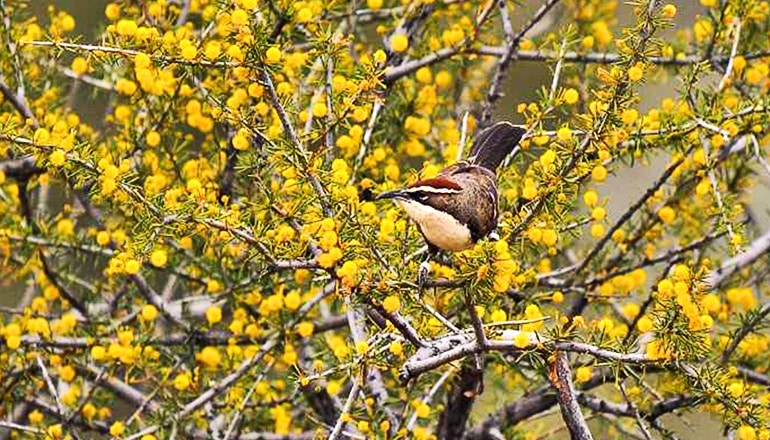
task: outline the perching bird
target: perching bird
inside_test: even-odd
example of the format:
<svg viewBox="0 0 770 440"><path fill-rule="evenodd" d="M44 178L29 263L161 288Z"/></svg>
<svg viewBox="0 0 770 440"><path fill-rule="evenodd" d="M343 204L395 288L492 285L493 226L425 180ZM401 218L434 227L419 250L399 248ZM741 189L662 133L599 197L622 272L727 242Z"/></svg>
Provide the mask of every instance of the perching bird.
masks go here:
<svg viewBox="0 0 770 440"><path fill-rule="evenodd" d="M470 156L465 160L444 169L434 178L418 181L408 187L380 194L377 199L391 199L406 211L407 215L416 222L419 230L428 244L429 256L435 254L438 250L451 251L458 251L470 248L479 240L484 238L496 228L498 223L498 194L496 180L496 170L503 161L513 150L526 131L507 122L499 122L482 131L475 140Z"/></svg>

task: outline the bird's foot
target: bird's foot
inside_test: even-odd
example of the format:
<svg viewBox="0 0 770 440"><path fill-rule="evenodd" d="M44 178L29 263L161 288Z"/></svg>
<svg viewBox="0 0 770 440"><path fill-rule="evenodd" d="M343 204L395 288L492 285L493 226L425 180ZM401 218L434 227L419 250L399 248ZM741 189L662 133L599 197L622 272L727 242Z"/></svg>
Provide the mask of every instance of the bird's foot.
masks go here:
<svg viewBox="0 0 770 440"><path fill-rule="evenodd" d="M428 279L429 275L431 271L430 261L426 260L421 263L418 270L418 283L419 293L421 296Z"/></svg>

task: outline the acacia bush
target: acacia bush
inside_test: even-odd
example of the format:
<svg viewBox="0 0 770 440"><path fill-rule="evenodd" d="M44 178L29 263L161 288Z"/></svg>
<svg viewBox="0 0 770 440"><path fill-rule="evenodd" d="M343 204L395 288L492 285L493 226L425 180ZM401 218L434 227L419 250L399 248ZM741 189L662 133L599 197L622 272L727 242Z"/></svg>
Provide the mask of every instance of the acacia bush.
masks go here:
<svg viewBox="0 0 770 440"><path fill-rule="evenodd" d="M0 330L0 434L4 438L211 438L215 439L396 438L676 438L672 414L684 414L740 440L770 439L767 314L770 235L757 220L767 201L749 204L754 187L767 176L770 3L757 0L700 0L695 20L680 19L676 5L656 0L630 0L460 1L121 0L106 5L103 28L74 37L75 19L52 3L45 20L37 19L22 0L0 0L0 257L0 288L22 294L4 294ZM526 126L525 139L498 175L501 195L499 238L483 240L472 249L435 259L423 293L416 281L424 240L401 211L371 196L431 176L462 157L478 131L501 117ZM501 99L508 73L526 60L548 66L548 75L529 103ZM89 125L72 98L79 89L108 104L104 116ZM624 194L607 188L639 168L651 176L643 191ZM673 92L656 103L639 95L646 82Z"/></svg>

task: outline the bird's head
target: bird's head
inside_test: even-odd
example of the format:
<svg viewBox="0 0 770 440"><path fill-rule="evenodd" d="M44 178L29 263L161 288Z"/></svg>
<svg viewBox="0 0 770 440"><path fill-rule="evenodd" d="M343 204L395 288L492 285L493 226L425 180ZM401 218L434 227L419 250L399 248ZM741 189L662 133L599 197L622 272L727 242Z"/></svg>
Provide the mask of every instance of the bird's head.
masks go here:
<svg viewBox="0 0 770 440"><path fill-rule="evenodd" d="M382 193L377 196L376 200L392 199L395 200L410 200L424 204L430 204L430 200L433 198L462 192L462 187L455 181L440 177L418 181L407 187Z"/></svg>

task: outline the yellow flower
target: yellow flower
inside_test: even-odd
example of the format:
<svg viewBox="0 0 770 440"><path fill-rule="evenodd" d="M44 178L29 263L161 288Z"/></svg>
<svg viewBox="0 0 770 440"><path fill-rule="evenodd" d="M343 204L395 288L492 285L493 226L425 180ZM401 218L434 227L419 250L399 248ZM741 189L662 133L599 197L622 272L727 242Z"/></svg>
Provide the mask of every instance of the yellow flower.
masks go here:
<svg viewBox="0 0 770 440"><path fill-rule="evenodd" d="M312 335L314 331L314 324L310 322L305 321L298 324L296 328L297 333L301 336L301 337L306 338Z"/></svg>
<svg viewBox="0 0 770 440"><path fill-rule="evenodd" d="M271 63L275 63L279 62L282 58L283 55L281 49L275 46L271 46L266 52L266 58L267 62Z"/></svg>
<svg viewBox="0 0 770 440"><path fill-rule="evenodd" d="M88 71L89 67L88 61L82 57L76 57L73 61L71 65L71 69L76 75L80 75L84 74Z"/></svg>
<svg viewBox="0 0 770 440"><path fill-rule="evenodd" d="M606 230L605 226L600 223L593 223L590 229L591 236L595 238L600 238L604 236L606 231Z"/></svg>
<svg viewBox="0 0 770 440"><path fill-rule="evenodd" d="M406 51L409 47L409 38L405 35L400 33L392 36L390 40L391 45L391 49L395 52L402 52Z"/></svg>
<svg viewBox="0 0 770 440"><path fill-rule="evenodd" d="M126 19L120 19L116 25L116 30L119 35L126 37L131 37L135 35L138 29L138 25L135 21Z"/></svg>
<svg viewBox="0 0 770 440"><path fill-rule="evenodd" d="M220 56L222 47L220 42L216 41L211 41L205 44L204 51L204 56L209 60L216 60Z"/></svg>
<svg viewBox="0 0 770 440"><path fill-rule="evenodd" d="M547 246L554 246L558 241L559 236L556 230L552 229L544 229L542 232L541 241Z"/></svg>
<svg viewBox="0 0 770 440"><path fill-rule="evenodd" d="M313 14L310 8L304 7L298 11L296 15L297 21L297 22L302 23L306 23L312 20L313 16Z"/></svg>
<svg viewBox="0 0 770 440"><path fill-rule="evenodd" d="M403 343L400 341L394 341L389 344L389 352L394 355L397 356L401 356L403 353Z"/></svg>
<svg viewBox="0 0 770 440"><path fill-rule="evenodd" d="M151 304L147 304L141 309L141 313L142 319L148 322L155 320L158 315L158 311L156 307Z"/></svg>
<svg viewBox="0 0 770 440"><path fill-rule="evenodd" d="M190 387L191 381L191 376L187 373L182 373L177 375L174 379L173 384L174 388L179 391L183 391Z"/></svg>
<svg viewBox="0 0 770 440"><path fill-rule="evenodd" d="M567 104L572 105L578 102L579 98L579 93L576 89L572 88L570 88L564 91L564 99Z"/></svg>
<svg viewBox="0 0 770 440"><path fill-rule="evenodd" d="M513 342L514 346L521 349L525 348L530 345L530 341L529 332L524 331L520 331L515 337Z"/></svg>
<svg viewBox="0 0 770 440"><path fill-rule="evenodd" d="M622 112L621 116L621 120L622 120L624 124L629 125L633 124L638 118L638 111L634 109L627 109Z"/></svg>
<svg viewBox="0 0 770 440"><path fill-rule="evenodd" d="M312 107L312 112L313 116L317 118L321 118L327 115L327 108L324 102L316 102Z"/></svg>
<svg viewBox="0 0 770 440"><path fill-rule="evenodd" d="M593 374L592 368L587 366L582 366L577 368L575 375L575 379L577 383L583 383L587 382L592 378Z"/></svg>
<svg viewBox="0 0 770 440"><path fill-rule="evenodd" d="M51 165L55 167L59 167L65 164L66 160L66 155L64 151L58 148L56 148L50 153L49 157L49 161Z"/></svg>
<svg viewBox="0 0 770 440"><path fill-rule="evenodd" d="M605 219L606 215L606 209L602 207L596 207L592 209L591 215L594 220L600 221Z"/></svg>
<svg viewBox="0 0 770 440"><path fill-rule="evenodd" d="M250 145L249 136L240 129L237 134L232 138L232 144L234 149L241 151L248 149Z"/></svg>
<svg viewBox="0 0 770 440"><path fill-rule="evenodd" d="M111 436L116 437L120 436L124 433L125 429L125 427L123 423L119 421L115 421L110 427L109 432Z"/></svg>
<svg viewBox="0 0 770 440"><path fill-rule="evenodd" d="M583 196L583 200L586 205L590 207L591 207L595 206L598 202L598 194L593 190L588 190Z"/></svg>
<svg viewBox="0 0 770 440"><path fill-rule="evenodd" d="M572 139L572 133L569 127L565 126L560 128L557 131L557 137L560 141L565 142L566 142Z"/></svg>
<svg viewBox="0 0 770 440"><path fill-rule="evenodd" d="M660 220L662 220L665 224L669 224L673 223L676 219L676 213L673 208L669 207L670 206L665 206L659 210L657 214Z"/></svg>
<svg viewBox="0 0 770 440"><path fill-rule="evenodd" d="M105 10L105 17L112 21L114 21L118 19L120 15L120 6L114 3L110 3L106 5Z"/></svg>
<svg viewBox="0 0 770 440"><path fill-rule="evenodd" d="M301 297L297 291L292 291L286 295L284 299L284 303L287 309L292 310L296 310L300 307L301 303Z"/></svg>
<svg viewBox="0 0 770 440"><path fill-rule="evenodd" d="M242 26L248 23L249 17L247 12L240 8L236 8L231 14L231 23L235 26Z"/></svg>
<svg viewBox="0 0 770 440"><path fill-rule="evenodd" d="M157 249L152 252L150 258L150 262L153 266L160 267L165 267L168 260L168 256L166 251L161 249Z"/></svg>
<svg viewBox="0 0 770 440"><path fill-rule="evenodd" d="M61 378L66 382L70 382L74 379L76 375L76 371L75 370L72 366L68 365L61 367L60 371L59 372Z"/></svg>
<svg viewBox="0 0 770 440"><path fill-rule="evenodd" d="M637 82L641 80L643 78L644 72L643 66L639 63L637 63L637 64L633 66L628 70L628 74L629 80L633 82Z"/></svg>
<svg viewBox="0 0 770 440"><path fill-rule="evenodd" d="M637 328L640 332L645 333L651 331L653 327L653 321L646 315L640 318L637 323Z"/></svg>
<svg viewBox="0 0 770 440"><path fill-rule="evenodd" d="M662 13L663 17L667 18L671 18L675 17L677 13L677 9L675 5L673 4L667 4L662 8Z"/></svg>
<svg viewBox="0 0 770 440"><path fill-rule="evenodd" d="M752 426L746 425L741 425L736 432L738 440L757 440L756 430Z"/></svg>
<svg viewBox="0 0 770 440"><path fill-rule="evenodd" d="M326 389L327 393L331 395L338 395L341 390L341 384L337 381L332 380L327 383Z"/></svg>
<svg viewBox="0 0 770 440"><path fill-rule="evenodd" d="M139 273L141 267L141 263L137 260L132 258L132 259L127 260L124 264L124 270L126 274L133 275Z"/></svg>
<svg viewBox="0 0 770 440"><path fill-rule="evenodd" d="M146 136L146 141L147 145L151 147L155 147L159 145L161 141L161 137L159 133L158 132L153 130L149 132Z"/></svg>
<svg viewBox="0 0 770 440"><path fill-rule="evenodd" d="M217 306L211 306L205 311L206 318L210 326L220 322L222 319L222 311L221 307Z"/></svg>
<svg viewBox="0 0 770 440"><path fill-rule="evenodd" d="M376 10L382 8L383 4L383 0L367 0L366 4L368 8Z"/></svg>
<svg viewBox="0 0 770 440"><path fill-rule="evenodd" d="M74 222L70 218L65 218L58 221L56 227L56 232L61 235L65 236L74 235Z"/></svg>
<svg viewBox="0 0 770 440"><path fill-rule="evenodd" d="M608 173L607 168L602 165L598 165L592 169L592 177L593 181L598 182L600 183L605 181L607 177Z"/></svg>
<svg viewBox="0 0 770 440"><path fill-rule="evenodd" d="M210 368L216 368L220 364L222 359L221 355L219 351L216 347L207 346L200 352L198 356L198 360L206 366Z"/></svg>
<svg viewBox="0 0 770 440"><path fill-rule="evenodd" d="M40 411L36 410L34 410L28 415L28 419L31 424L37 424L43 421L44 416Z"/></svg>
<svg viewBox="0 0 770 440"><path fill-rule="evenodd" d="M398 312L401 306L400 300L397 295L390 295L384 299L382 304L384 309L389 313L393 313Z"/></svg>

